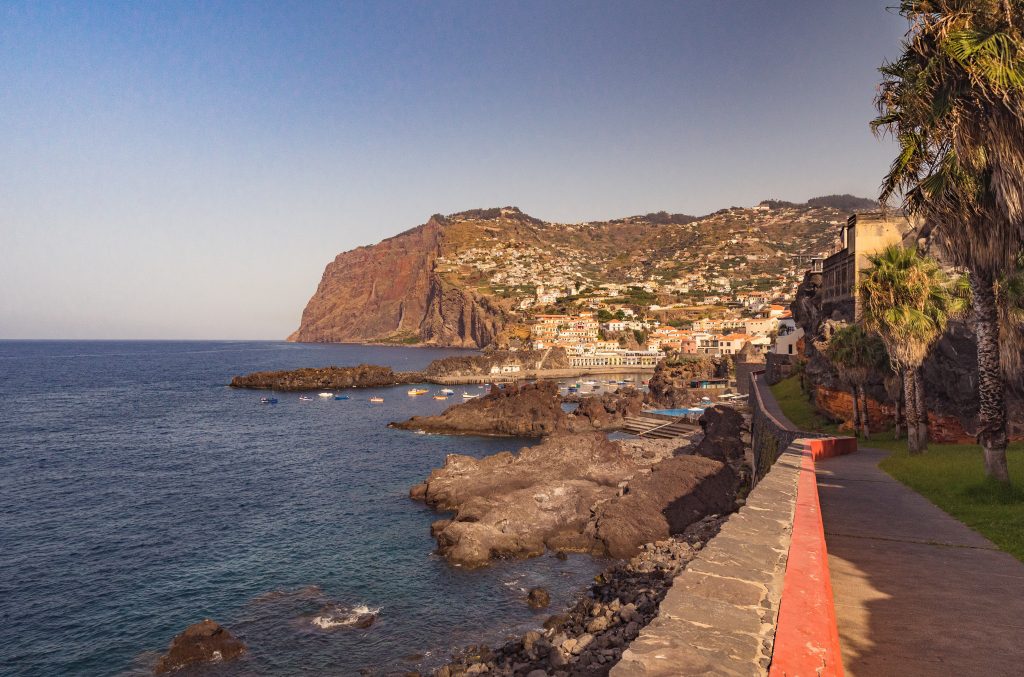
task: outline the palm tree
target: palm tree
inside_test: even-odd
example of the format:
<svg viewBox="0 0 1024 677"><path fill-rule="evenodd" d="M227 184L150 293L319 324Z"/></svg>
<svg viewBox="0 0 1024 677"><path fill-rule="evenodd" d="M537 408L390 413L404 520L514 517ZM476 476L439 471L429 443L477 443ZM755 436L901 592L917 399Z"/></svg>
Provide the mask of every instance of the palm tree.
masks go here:
<svg viewBox="0 0 1024 677"><path fill-rule="evenodd" d="M896 244L868 257L871 266L862 272L858 292L863 310L865 328L876 333L884 344L892 367L902 373L908 434L908 450L914 455L927 449L927 412L920 368L932 347L944 333L950 319L959 314L964 306L962 300L954 291L954 282L942 269L936 260Z"/></svg>
<svg viewBox="0 0 1024 677"><path fill-rule="evenodd" d="M870 433L869 428L868 399L865 387L869 381L884 369L887 361L886 348L877 336L869 333L859 324L852 324L837 330L830 339L826 351L826 355L838 372L842 380L852 389L854 428L868 440Z"/></svg>
<svg viewBox="0 0 1024 677"><path fill-rule="evenodd" d="M1004 382L1000 370L1001 339L998 282L1009 274L1024 242L1024 34L1024 2L1020 0L902 0L899 11L911 22L900 59L879 69L884 77L876 103L880 113L871 126L891 133L898 140L900 151L882 185L882 202L901 192L907 209L933 222L937 241L943 244L953 263L968 268L978 348L979 392L978 440L984 448L987 473L998 480L1008 481L1005 451L1007 440Z"/></svg>

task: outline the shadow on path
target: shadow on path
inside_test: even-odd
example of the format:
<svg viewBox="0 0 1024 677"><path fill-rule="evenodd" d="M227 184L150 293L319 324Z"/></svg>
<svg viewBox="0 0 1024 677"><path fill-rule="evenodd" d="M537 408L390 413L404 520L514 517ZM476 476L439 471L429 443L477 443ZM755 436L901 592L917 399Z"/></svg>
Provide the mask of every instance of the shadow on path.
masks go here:
<svg viewBox="0 0 1024 677"><path fill-rule="evenodd" d="M863 447L856 454L820 461L817 466L818 485L844 665L847 675L860 677L957 675L1014 676L1024 674L1024 565L877 467L888 452Z"/></svg>

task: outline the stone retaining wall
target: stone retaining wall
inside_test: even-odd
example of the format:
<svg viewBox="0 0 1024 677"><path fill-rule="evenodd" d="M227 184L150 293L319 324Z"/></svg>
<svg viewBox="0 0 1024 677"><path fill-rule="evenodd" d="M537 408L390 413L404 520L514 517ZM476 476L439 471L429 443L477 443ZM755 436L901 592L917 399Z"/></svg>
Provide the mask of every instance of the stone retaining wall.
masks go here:
<svg viewBox="0 0 1024 677"><path fill-rule="evenodd" d="M630 645L610 674L614 677L700 675L764 675L769 667L791 536L801 462L800 450L785 450L767 474L750 493L744 506L727 520L719 532L676 579L660 606L659 614Z"/></svg>
<svg viewBox="0 0 1024 677"><path fill-rule="evenodd" d="M800 431L783 415L760 373L751 374L752 444L755 449L756 482L742 507L725 522L720 531L675 579L659 609L659 616L642 630L610 673L614 677L667 677L692 674L787 677L798 675L841 677L843 673L813 461L856 450L855 438L833 437Z"/></svg>

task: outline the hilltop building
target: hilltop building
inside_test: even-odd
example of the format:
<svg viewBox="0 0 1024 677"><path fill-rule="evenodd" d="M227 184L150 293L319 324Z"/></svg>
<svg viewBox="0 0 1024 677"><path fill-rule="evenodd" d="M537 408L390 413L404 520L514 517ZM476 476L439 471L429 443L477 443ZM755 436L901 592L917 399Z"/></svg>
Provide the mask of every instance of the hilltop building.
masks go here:
<svg viewBox="0 0 1024 677"><path fill-rule="evenodd" d="M904 217L887 216L880 212L853 213L840 230L841 248L819 264L822 277L822 304L829 304L843 316L851 320L860 316L856 294L859 271L869 267L868 256L878 252L891 244L901 244L905 236L914 226ZM812 272L818 272L819 260L812 262Z"/></svg>

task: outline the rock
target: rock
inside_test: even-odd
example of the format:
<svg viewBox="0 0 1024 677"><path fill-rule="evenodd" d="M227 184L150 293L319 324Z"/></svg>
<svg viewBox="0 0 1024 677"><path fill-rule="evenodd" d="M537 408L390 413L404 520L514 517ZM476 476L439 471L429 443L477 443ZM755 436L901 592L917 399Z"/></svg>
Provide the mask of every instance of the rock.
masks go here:
<svg viewBox="0 0 1024 677"><path fill-rule="evenodd" d="M478 434L523 437L539 437L567 429L569 425L569 418L562 408L558 387L555 382L541 381L520 386L509 386L503 389L494 388L485 396L451 406L440 415L423 417L415 416L404 422L389 424L393 427L445 434Z"/></svg>
<svg viewBox="0 0 1024 677"><path fill-rule="evenodd" d="M424 377L418 372L396 372L390 367L363 364L355 367L344 367L304 368L287 371L272 371L256 372L243 376L235 376L229 385L238 388L269 389L281 391L295 391L377 387L420 382Z"/></svg>
<svg viewBox="0 0 1024 677"><path fill-rule="evenodd" d="M562 626L570 620L570 616L567 614L554 614L545 621L543 625L544 629L553 629Z"/></svg>
<svg viewBox="0 0 1024 677"><path fill-rule="evenodd" d="M603 615L593 619L587 624L586 629L588 633L595 634L602 632L608 628L609 624L609 619Z"/></svg>
<svg viewBox="0 0 1024 677"><path fill-rule="evenodd" d="M571 651L574 655L578 655L584 651L594 640L594 635L588 632L578 637Z"/></svg>
<svg viewBox="0 0 1024 677"><path fill-rule="evenodd" d="M738 471L738 466L744 462L747 445L743 441L745 429L744 419L735 409L726 406L716 405L705 410L698 422L704 432L704 437L695 445L687 449L688 453L706 457L726 463Z"/></svg>
<svg viewBox="0 0 1024 677"><path fill-rule="evenodd" d="M668 408L686 407L700 401L701 393L690 388L690 380L713 377L718 369L718 363L710 357L702 355L700 356L679 356L671 359L667 358L659 363L649 381L646 401L653 406Z"/></svg>
<svg viewBox="0 0 1024 677"><path fill-rule="evenodd" d="M568 555L563 551L560 550L555 552L554 557L559 560L564 561L568 559Z"/></svg>
<svg viewBox="0 0 1024 677"><path fill-rule="evenodd" d="M612 393L582 397L576 409L569 418L569 427L574 430L584 431L591 430L612 430L620 428L623 424L627 416L637 415L642 411L644 403L644 395L634 388L625 388Z"/></svg>
<svg viewBox="0 0 1024 677"><path fill-rule="evenodd" d="M531 671L532 672L527 673L526 677L548 677L548 673L545 671L540 669L536 669Z"/></svg>
<svg viewBox="0 0 1024 677"><path fill-rule="evenodd" d="M231 660L241 655L245 650L245 645L219 624L209 618L188 627L173 639L167 653L159 661L155 669L156 675L198 663Z"/></svg>
<svg viewBox="0 0 1024 677"><path fill-rule="evenodd" d="M353 622L351 627L361 629L368 628L373 625L376 619L375 614L370 613L361 615Z"/></svg>
<svg viewBox="0 0 1024 677"><path fill-rule="evenodd" d="M530 607L535 609L542 608L549 606L551 599L548 591L540 587L535 587L529 590L527 598L528 604Z"/></svg>
<svg viewBox="0 0 1024 677"><path fill-rule="evenodd" d="M729 511L734 503L738 476L728 465L707 458L691 456L683 456L664 460L654 466L650 474L636 478L630 484L629 493L611 499L598 507L594 527L596 538L604 544L606 552L612 557L627 558L636 554L641 545L681 532L690 524L707 515Z"/></svg>

